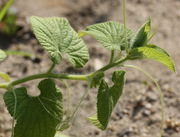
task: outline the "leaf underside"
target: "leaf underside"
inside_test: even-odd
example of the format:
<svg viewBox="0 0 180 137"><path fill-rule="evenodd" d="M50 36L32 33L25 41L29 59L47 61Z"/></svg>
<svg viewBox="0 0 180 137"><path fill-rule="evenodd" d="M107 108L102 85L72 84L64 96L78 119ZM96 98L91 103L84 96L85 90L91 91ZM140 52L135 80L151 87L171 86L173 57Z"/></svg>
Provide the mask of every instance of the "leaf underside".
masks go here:
<svg viewBox="0 0 180 137"><path fill-rule="evenodd" d="M125 72L123 71L116 71L113 73L112 80L114 83L115 84L111 87L108 87L107 83L103 80L102 81L99 88L97 98L97 115L90 117L89 118L89 119L94 125L103 130L105 130L108 124L109 120L111 116L112 111L116 105L119 99L122 94L123 89L124 85L124 78Z"/></svg>
<svg viewBox="0 0 180 137"><path fill-rule="evenodd" d="M4 96L4 100L8 110L12 117L14 115L15 103L15 96L17 101L16 105L17 105L15 113L15 118L17 122L16 123L14 133L14 137L54 137L56 130L55 130L58 123L62 121L63 114L62 95L60 91L55 85L54 81L50 79L46 79L46 80L41 81L38 87L39 88L41 92L40 96L36 97L32 97L28 95L27 96L27 91L25 87L15 89L12 91L7 91Z"/></svg>
<svg viewBox="0 0 180 137"><path fill-rule="evenodd" d="M168 67L171 71L175 72L176 71L175 66L172 59L170 57L168 53L163 49L157 46L153 45L146 45L148 46L136 48L134 49L130 52L130 56L135 59L137 58L138 59L144 58L147 59L151 59L159 62L163 64Z"/></svg>
<svg viewBox="0 0 180 137"><path fill-rule="evenodd" d="M49 17L45 18L32 16L30 20L36 37L39 41L43 48L47 50L51 57L53 62L57 64L59 64L62 58L63 54L66 54L68 57L70 62L76 67L81 67L85 65L89 58L88 50L85 44L82 39L78 37L78 35L70 25L67 19L63 18L55 17Z"/></svg>
<svg viewBox="0 0 180 137"><path fill-rule="evenodd" d="M89 35L93 37L99 42L106 48L112 50L121 50L125 48L126 44L126 39L128 42L127 44L129 45L129 42L131 38L133 34L133 32L129 29L124 27L124 25L117 23L119 22L108 21L110 22L101 23L89 26L90 27L87 27L85 31L81 31L79 35L81 36L85 35Z"/></svg>

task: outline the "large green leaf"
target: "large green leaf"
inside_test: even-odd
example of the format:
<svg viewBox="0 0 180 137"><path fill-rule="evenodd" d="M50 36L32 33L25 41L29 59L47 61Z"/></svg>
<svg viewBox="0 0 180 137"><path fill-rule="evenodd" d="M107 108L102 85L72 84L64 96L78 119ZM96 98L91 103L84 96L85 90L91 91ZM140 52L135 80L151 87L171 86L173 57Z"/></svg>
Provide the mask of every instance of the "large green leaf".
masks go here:
<svg viewBox="0 0 180 137"><path fill-rule="evenodd" d="M145 22L135 34L132 38L130 42L130 47L133 48L141 47L147 44L148 40L148 36L150 35L151 29L151 21L149 18L148 21Z"/></svg>
<svg viewBox="0 0 180 137"><path fill-rule="evenodd" d="M169 68L170 70L175 72L176 70L175 71L175 66L172 59L171 59L169 55L165 50L160 48L160 47L153 45L146 45L148 46L136 48L132 50L131 51L129 57L131 59L142 59L140 58L144 59L142 58L151 59L157 61L163 64Z"/></svg>
<svg viewBox="0 0 180 137"><path fill-rule="evenodd" d="M0 62L4 60L7 56L5 52L4 51L0 49Z"/></svg>
<svg viewBox="0 0 180 137"><path fill-rule="evenodd" d="M116 71L113 73L112 80L114 83L114 85L113 86L109 88L106 82L103 79L102 81L99 88L97 98L97 115L90 117L89 120L95 125L99 128L103 130L105 130L108 124L113 109L117 103L118 100L122 94L124 83L124 78L125 72L123 71Z"/></svg>
<svg viewBox="0 0 180 137"><path fill-rule="evenodd" d="M85 35L89 35L93 37L98 41L105 47L108 49L113 50L121 50L125 48L126 44L126 40L128 41L127 46L129 45L129 42L131 38L133 33L132 32L130 29L124 27L124 25L118 23L118 22L108 21L110 22L101 23L89 26L90 27L87 27L85 31L82 31L78 34L81 36ZM127 40L126 38L127 36Z"/></svg>
<svg viewBox="0 0 180 137"><path fill-rule="evenodd" d="M35 34L41 45L47 50L51 57L54 63L59 64L64 53L65 54L68 56L69 60L73 65L77 67L81 67L88 61L89 57L88 50L85 44L82 39L79 38L78 35L70 25L66 18L52 17L45 18L32 16L30 20Z"/></svg>
<svg viewBox="0 0 180 137"><path fill-rule="evenodd" d="M15 104L15 97L17 102L16 105L15 118L17 121L15 126L14 137L54 137L56 130L55 130L58 123L62 122L63 112L62 95L60 91L55 85L54 81L50 79L46 79L46 80L41 81L38 87L42 93L37 97L28 96L26 88L22 87L23 88L18 88L11 91L6 92L4 96L4 100L9 112L10 112L11 116L14 116Z"/></svg>

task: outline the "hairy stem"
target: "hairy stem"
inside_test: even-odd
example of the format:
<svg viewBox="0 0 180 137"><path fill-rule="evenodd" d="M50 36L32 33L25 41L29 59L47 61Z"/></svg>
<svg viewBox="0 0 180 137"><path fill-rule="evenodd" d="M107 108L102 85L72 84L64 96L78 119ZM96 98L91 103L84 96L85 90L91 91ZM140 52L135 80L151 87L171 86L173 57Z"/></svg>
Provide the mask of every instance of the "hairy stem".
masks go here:
<svg viewBox="0 0 180 137"><path fill-rule="evenodd" d="M49 68L47 72L49 73L52 72L56 65L57 64L53 63L50 68Z"/></svg>
<svg viewBox="0 0 180 137"><path fill-rule="evenodd" d="M86 81L87 79L87 75L76 75L60 74L50 73L46 72L48 73L42 73L29 76L16 80L10 83L9 82L9 86L15 86L19 84L24 83L28 81L35 80L35 79L48 78L63 79L79 80Z"/></svg>
<svg viewBox="0 0 180 137"><path fill-rule="evenodd" d="M113 49L111 52L111 55L109 63L110 64L113 62L114 58L115 51Z"/></svg>
<svg viewBox="0 0 180 137"><path fill-rule="evenodd" d="M77 114L77 113L83 102L87 96L89 92L90 86L89 82L88 85L88 86L83 95L80 99L80 100L75 109L73 112L72 117L71 115L70 121L73 123Z"/></svg>
<svg viewBox="0 0 180 137"><path fill-rule="evenodd" d="M153 81L156 86L158 90L160 95L160 99L161 111L161 118L162 118L161 122L161 126L160 137L163 137L164 133L164 129L165 117L165 112L164 108L165 108L164 100L164 96L159 84L158 83L149 73L137 66L131 65L124 65L122 66L133 68L138 70L144 73L147 77Z"/></svg>
<svg viewBox="0 0 180 137"><path fill-rule="evenodd" d="M126 25L126 0L121 1L123 2L122 5L122 9L123 19L123 23L125 27Z"/></svg>
<svg viewBox="0 0 180 137"><path fill-rule="evenodd" d="M125 33L125 48L127 53L128 51L128 46L127 37L126 24L126 0L121 1L124 3L122 3L122 7L123 21Z"/></svg>
<svg viewBox="0 0 180 137"><path fill-rule="evenodd" d="M129 59L127 57L123 57L123 58L113 63L109 64L98 70L96 71L105 71L120 64L126 61L127 60Z"/></svg>
<svg viewBox="0 0 180 137"><path fill-rule="evenodd" d="M70 107L71 101L71 90L69 85L67 81L66 80L62 80L62 81L64 84L67 90L67 95L66 93L67 97L67 108L66 106L67 110L66 108L67 113L67 117L69 117L71 112L71 105Z"/></svg>
<svg viewBox="0 0 180 137"><path fill-rule="evenodd" d="M83 75L78 75L62 74L57 74L50 72L36 74L24 77L14 81L8 83L4 83L0 84L0 88L8 89L6 88L10 87L13 87L20 84L33 80L38 79L46 78L63 79L75 80L88 81L89 77L91 76L98 71L105 71L120 64L124 62L128 59L127 57L123 57L123 58L117 61L107 65L96 71L89 74Z"/></svg>

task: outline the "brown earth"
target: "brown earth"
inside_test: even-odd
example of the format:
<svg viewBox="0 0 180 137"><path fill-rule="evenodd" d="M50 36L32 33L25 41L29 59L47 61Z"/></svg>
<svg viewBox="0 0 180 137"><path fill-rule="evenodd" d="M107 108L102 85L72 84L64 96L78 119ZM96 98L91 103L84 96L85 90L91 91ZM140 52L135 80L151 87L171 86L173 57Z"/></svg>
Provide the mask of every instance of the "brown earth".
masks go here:
<svg viewBox="0 0 180 137"><path fill-rule="evenodd" d="M120 10L121 2L117 0L50 0L19 0L15 2L14 6L18 11L18 19L17 23L23 27L14 38L0 35L0 48L7 48L11 50L20 50L29 52L38 56L33 59L16 56L11 56L4 62L0 64L0 70L9 74L14 79L27 75L45 71L50 65L50 61L46 53L42 49L34 38L28 21L28 17L33 15L44 16L63 16L68 18L70 22L77 30L82 29L86 26L91 24L108 20L114 20L122 22L121 9ZM127 69L127 80L123 95L114 111L107 130L105 131L101 131L89 123L86 118L92 115L96 112L96 97L97 91L96 89L92 89L82 106L78 116L76 118L71 128L63 132L72 137L158 137L160 130L160 122L161 118L160 114L159 95L155 85L150 82L143 74L138 71L130 69ZM158 32L151 42L167 50L171 55L176 65L177 72L175 73L170 72L167 68L162 65L155 62L146 60L129 62L145 69L153 75L157 79L161 86L165 96L166 114L166 118L165 137L180 137L180 127L178 127L180 120L180 64L178 60L180 57L179 42L180 44L180 0L127 0L127 25L135 30L145 21L147 17L151 16L154 25L153 27L158 29ZM87 64L84 69L75 69L65 60L56 69L57 72L73 73L85 73L93 71L107 62L109 54L110 53L94 40L87 37L85 40L90 50L91 59ZM10 137L12 120L6 109L2 98L4 91L0 89L0 137ZM85 90L87 86L85 83L73 81L68 82L71 87L71 110L74 108L82 94ZM22 84L25 86L32 92L37 93L36 85L37 81ZM67 90L63 83L57 82L64 92L65 98L67 97ZM107 76L107 82L112 74L112 71L108 71Z"/></svg>

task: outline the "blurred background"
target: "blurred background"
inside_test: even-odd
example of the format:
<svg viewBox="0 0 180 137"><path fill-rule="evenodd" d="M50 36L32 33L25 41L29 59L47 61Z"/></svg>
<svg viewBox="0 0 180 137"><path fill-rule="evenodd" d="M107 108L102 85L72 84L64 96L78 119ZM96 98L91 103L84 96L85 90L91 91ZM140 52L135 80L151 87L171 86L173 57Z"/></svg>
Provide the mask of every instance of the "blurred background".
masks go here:
<svg viewBox="0 0 180 137"><path fill-rule="evenodd" d="M0 71L8 73L13 79L32 74L45 71L49 67L51 63L47 54L41 47L33 35L31 27L29 23L29 17L33 15L45 17L50 16L66 17L74 28L78 31L89 25L106 21L111 20L117 21L122 23L121 0L15 0L4 20L0 22L0 49L28 52L32 56L9 56L7 60L0 64ZM180 137L180 65L180 49L180 0L127 0L127 23L128 27L136 31L144 22L150 16L153 22L152 24L154 29L156 28L157 32L155 36L152 40L153 43L167 50L171 55L175 62L177 73L174 74L158 63L146 60L129 62L145 69L153 75L158 81L161 86L165 96L166 114L165 137ZM160 114L159 95L155 85L150 82L143 74L135 70L127 69L127 78L124 93L117 106L110 122L107 131L101 131L89 123L86 118L92 115L96 112L96 97L97 91L92 89L82 106L80 111L74 122L72 127L63 132L71 137L155 137L159 135L160 129L160 122L161 118ZM84 40L88 46L91 58L84 69L75 69L65 60L56 68L56 72L79 74L91 72L103 66L107 61L110 54L106 49L91 38L85 36ZM0 137L10 137L12 120L6 109L2 98L4 91L0 89ZM70 97L71 95L70 101L71 107L68 109L72 110L87 87L86 83L73 81L67 81L71 88ZM36 81L23 84L25 86L29 88L30 94L34 94L38 92L36 88L38 80ZM65 102L66 102L67 90L63 83L57 81L65 96ZM7 0L0 0L0 7L1 9ZM107 72L107 82L111 75L112 71ZM65 107L69 104L65 103Z"/></svg>

